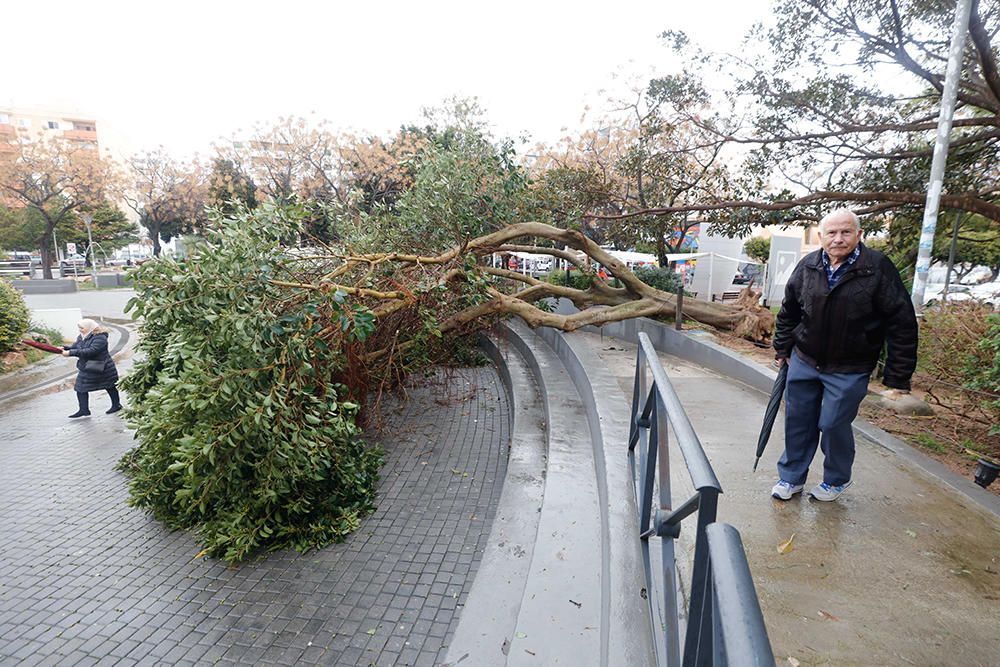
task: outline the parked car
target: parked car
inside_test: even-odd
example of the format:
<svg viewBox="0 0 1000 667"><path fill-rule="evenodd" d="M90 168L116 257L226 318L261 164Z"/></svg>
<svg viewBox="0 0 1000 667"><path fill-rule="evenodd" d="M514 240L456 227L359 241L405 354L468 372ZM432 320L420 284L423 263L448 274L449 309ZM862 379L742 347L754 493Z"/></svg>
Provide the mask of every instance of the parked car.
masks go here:
<svg viewBox="0 0 1000 667"><path fill-rule="evenodd" d="M976 299L991 306L995 310L1000 309L1000 283L996 282L984 283L970 287L969 293Z"/></svg>
<svg viewBox="0 0 1000 667"><path fill-rule="evenodd" d="M969 286L958 284L949 284L948 289L947 302L957 302L969 300L974 298L970 291ZM932 306L936 305L942 300L944 284L929 284L925 287L924 298L924 306Z"/></svg>
<svg viewBox="0 0 1000 667"><path fill-rule="evenodd" d="M60 261L59 266L60 271L63 275L84 272L86 269L87 263L85 258L79 254L74 254L72 255L68 255Z"/></svg>
<svg viewBox="0 0 1000 667"><path fill-rule="evenodd" d="M947 301L954 303L973 300L983 302L996 310L1000 306L1000 283L995 282L969 286L962 284L949 285ZM943 284L935 284L926 286L924 297L924 306L932 306L942 301Z"/></svg>

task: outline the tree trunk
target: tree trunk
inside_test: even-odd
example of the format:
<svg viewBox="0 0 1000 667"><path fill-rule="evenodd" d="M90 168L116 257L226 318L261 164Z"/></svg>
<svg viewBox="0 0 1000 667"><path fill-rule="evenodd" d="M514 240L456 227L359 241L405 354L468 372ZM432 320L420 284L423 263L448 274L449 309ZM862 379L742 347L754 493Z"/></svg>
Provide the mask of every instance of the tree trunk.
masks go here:
<svg viewBox="0 0 1000 667"><path fill-rule="evenodd" d="M58 265L58 253L55 249L54 233L56 225L56 219L55 221L43 207L35 207L41 214L45 222L45 230L42 237L40 250L42 258L43 279L49 280L53 279L52 267L54 263Z"/></svg>
<svg viewBox="0 0 1000 667"><path fill-rule="evenodd" d="M42 238L39 249L41 256L43 279L52 279L53 276L51 268L53 260L53 241L51 233L47 233Z"/></svg>

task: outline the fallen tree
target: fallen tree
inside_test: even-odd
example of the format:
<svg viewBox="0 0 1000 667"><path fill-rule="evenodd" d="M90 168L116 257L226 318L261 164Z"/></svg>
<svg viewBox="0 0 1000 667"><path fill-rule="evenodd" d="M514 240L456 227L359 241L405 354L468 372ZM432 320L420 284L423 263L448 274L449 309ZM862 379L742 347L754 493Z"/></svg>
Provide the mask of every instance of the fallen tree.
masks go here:
<svg viewBox="0 0 1000 667"><path fill-rule="evenodd" d="M130 500L172 527L198 530L207 554L236 562L261 549L314 548L345 538L373 506L381 452L361 440L362 405L416 369L448 358L473 333L489 328L499 317L518 316L531 326L552 326L566 331L639 316L672 316L675 297L641 283L625 266L581 234L534 223L512 225L431 257L401 253L355 254L326 246L306 252L291 251L280 244L300 231L302 214L295 209L267 205L215 223L205 243L186 262L161 257L132 272L138 294L129 307L142 320L138 360L123 384L131 398L128 416L140 444L123 458L121 468L131 475ZM535 239L558 243L579 251L604 266L623 286L615 288L596 278L586 290L554 285L488 265L484 260L495 252L513 252L526 246L516 242ZM741 307L694 303L687 312L692 318L762 337L770 334L771 315L748 299ZM581 311L570 316L547 312L550 297L570 298ZM530 246L588 269L575 253Z"/></svg>

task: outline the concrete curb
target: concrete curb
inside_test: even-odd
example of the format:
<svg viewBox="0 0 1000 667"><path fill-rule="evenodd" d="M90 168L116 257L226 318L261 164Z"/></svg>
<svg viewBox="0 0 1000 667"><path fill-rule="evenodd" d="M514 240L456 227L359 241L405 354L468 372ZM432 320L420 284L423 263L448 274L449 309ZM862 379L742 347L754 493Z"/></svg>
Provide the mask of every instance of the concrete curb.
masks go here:
<svg viewBox="0 0 1000 667"><path fill-rule="evenodd" d="M504 327L495 332L496 338L480 336L480 347L492 361L508 394L511 420L510 431L511 437L506 475L484 554L448 648L445 665L463 664L506 665L506 659L501 649L513 639L533 557L545 487L548 405L541 390L541 373L536 361L519 338Z"/></svg>
<svg viewBox="0 0 1000 667"><path fill-rule="evenodd" d="M762 392L769 393L776 376L776 372L753 362L710 340L710 334L698 331L676 331L672 327L644 318L639 318L585 329L597 333L601 333L634 343L638 343L638 332L645 332L657 350L680 357L734 379ZM935 480L948 486L972 502L996 516L1000 516L1000 497L980 487L970 480L955 473L942 464L911 446L863 419L854 421L854 429L868 440L893 453ZM560 309L566 306L560 302Z"/></svg>

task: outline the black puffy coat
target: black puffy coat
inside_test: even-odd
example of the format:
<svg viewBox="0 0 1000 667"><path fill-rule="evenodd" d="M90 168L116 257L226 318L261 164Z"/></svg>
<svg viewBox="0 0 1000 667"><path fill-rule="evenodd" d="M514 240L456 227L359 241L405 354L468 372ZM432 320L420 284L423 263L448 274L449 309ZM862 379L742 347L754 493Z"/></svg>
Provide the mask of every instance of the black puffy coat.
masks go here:
<svg viewBox="0 0 1000 667"><path fill-rule="evenodd" d="M78 392L90 392L114 387L119 379L116 367L110 355L108 347L108 334L104 332L90 334L86 337L78 336L76 342L65 348L70 355L78 358L77 364L78 373L74 388ZM88 361L96 361L99 368L88 368Z"/></svg>
<svg viewBox="0 0 1000 667"><path fill-rule="evenodd" d="M869 373L875 368L883 345L887 342L888 346L883 382L886 386L907 390L916 365L918 329L913 306L896 268L886 256L861 244L860 257L845 270L838 283L830 291L820 249L800 260L789 280L777 322L773 345L779 356L789 356L793 347L810 363L823 372L838 373Z"/></svg>

